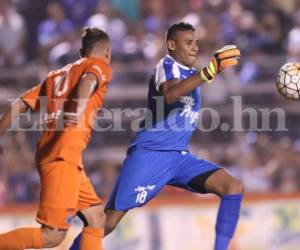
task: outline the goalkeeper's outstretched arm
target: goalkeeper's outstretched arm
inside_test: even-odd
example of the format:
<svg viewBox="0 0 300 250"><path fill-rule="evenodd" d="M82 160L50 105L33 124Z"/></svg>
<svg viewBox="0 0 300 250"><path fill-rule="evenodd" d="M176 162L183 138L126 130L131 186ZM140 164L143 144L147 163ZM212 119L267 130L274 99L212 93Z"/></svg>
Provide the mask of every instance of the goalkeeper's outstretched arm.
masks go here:
<svg viewBox="0 0 300 250"><path fill-rule="evenodd" d="M160 93L163 94L167 103L170 104L174 103L180 99L180 97L188 95L192 91L200 85L206 82L211 83L214 79L216 75L222 71L227 68L238 64L238 60L240 57L240 50L234 45L227 45L221 49L216 51L210 61L208 66L201 69L198 74L196 74L183 80L179 80L175 79L164 82L160 87Z"/></svg>

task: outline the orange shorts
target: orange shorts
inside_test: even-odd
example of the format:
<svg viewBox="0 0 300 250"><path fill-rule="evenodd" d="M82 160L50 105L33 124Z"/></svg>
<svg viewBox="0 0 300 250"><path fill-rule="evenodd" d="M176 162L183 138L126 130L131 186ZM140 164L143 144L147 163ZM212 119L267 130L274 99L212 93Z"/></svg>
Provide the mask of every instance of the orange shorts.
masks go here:
<svg viewBox="0 0 300 250"><path fill-rule="evenodd" d="M84 171L84 170L71 163L61 160L60 160L38 166L39 173L41 178L41 188L39 208L36 219L39 223L50 227L62 229L69 229L69 220L80 210L96 205L102 204L102 201L98 197Z"/></svg>

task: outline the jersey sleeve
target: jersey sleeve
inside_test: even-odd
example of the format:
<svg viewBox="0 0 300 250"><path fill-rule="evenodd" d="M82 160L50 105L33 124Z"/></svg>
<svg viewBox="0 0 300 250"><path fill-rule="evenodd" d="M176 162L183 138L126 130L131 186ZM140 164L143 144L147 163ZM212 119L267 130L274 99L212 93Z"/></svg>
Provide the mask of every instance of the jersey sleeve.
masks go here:
<svg viewBox="0 0 300 250"><path fill-rule="evenodd" d="M39 109L40 104L39 102L39 98L41 90L41 84L39 84L34 87L21 95L20 97L24 102L33 112Z"/></svg>
<svg viewBox="0 0 300 250"><path fill-rule="evenodd" d="M107 83L111 81L112 77L112 70L110 66L101 61L96 61L96 60L94 61L89 61L84 71L84 73L91 73L95 75L97 77L98 81L99 84L104 82Z"/></svg>
<svg viewBox="0 0 300 250"><path fill-rule="evenodd" d="M167 58L161 60L157 66L155 72L155 85L157 92L159 89L159 88L163 82L175 79L180 79L180 71L177 64Z"/></svg>

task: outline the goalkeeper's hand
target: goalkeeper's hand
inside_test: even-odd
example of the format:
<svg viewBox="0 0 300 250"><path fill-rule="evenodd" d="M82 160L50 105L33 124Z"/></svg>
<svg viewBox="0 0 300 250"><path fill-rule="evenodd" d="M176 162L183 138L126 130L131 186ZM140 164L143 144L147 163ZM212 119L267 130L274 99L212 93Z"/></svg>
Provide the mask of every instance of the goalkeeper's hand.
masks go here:
<svg viewBox="0 0 300 250"><path fill-rule="evenodd" d="M223 70L228 67L229 67L233 66L237 64L240 57L241 56L240 51L235 45L227 45L214 53L214 55L211 60L208 66L202 69L201 68L200 74L201 78L209 83L211 83L215 76Z"/></svg>

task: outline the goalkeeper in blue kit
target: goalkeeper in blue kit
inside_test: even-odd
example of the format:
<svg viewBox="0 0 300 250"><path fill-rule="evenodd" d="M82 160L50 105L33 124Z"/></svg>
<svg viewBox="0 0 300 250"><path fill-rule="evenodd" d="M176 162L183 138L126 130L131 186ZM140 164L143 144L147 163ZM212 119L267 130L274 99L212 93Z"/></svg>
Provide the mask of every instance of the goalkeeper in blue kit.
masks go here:
<svg viewBox="0 0 300 250"><path fill-rule="evenodd" d="M193 132L197 126L198 112L201 106L201 85L206 83L211 84L218 73L227 68L236 65L240 56L240 50L235 45L228 45L215 52L208 66L198 71L194 67L198 54L198 41L194 27L187 23L178 23L173 25L168 29L166 37L166 45L168 53L157 65L149 83L148 102L148 108L151 115L147 115L139 130L129 146L127 156L110 197L106 206L106 234L110 233L120 221L127 211L133 208L142 206L155 197L165 185L170 185L185 189L189 191L203 194L212 193L220 196L220 203L216 223L215 250L227 250L231 239L234 234L239 217L244 188L242 184L222 168L216 164L189 154L189 143ZM80 239L80 234L70 249L75 250L79 249ZM158 108L163 104L163 112ZM157 104L160 100L163 103Z"/></svg>

